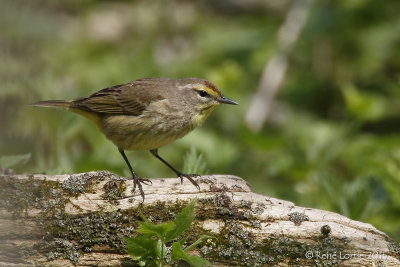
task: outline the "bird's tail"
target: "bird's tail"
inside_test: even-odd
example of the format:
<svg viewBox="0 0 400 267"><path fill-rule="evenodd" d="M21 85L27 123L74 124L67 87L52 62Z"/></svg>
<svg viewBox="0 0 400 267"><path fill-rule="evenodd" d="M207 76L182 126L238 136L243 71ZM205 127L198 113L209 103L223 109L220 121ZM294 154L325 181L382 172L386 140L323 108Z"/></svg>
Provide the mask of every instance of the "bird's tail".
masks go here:
<svg viewBox="0 0 400 267"><path fill-rule="evenodd" d="M32 104L30 106L46 107L50 107L63 108L67 109L71 106L71 102L70 101L58 100L48 100L44 101L40 101Z"/></svg>

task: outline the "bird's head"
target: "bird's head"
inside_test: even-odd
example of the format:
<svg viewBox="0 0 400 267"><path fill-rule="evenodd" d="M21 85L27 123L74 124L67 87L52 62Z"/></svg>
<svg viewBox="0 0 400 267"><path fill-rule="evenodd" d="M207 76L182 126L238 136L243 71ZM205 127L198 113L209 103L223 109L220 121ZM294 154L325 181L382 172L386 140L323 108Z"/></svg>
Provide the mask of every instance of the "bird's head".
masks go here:
<svg viewBox="0 0 400 267"><path fill-rule="evenodd" d="M216 86L212 83L207 80L198 78L186 78L181 80L180 78L178 88L181 90L184 97L189 103L192 108L193 114L193 119L195 124L200 125L208 116L214 108L220 104L226 104L237 105L238 103L224 96Z"/></svg>

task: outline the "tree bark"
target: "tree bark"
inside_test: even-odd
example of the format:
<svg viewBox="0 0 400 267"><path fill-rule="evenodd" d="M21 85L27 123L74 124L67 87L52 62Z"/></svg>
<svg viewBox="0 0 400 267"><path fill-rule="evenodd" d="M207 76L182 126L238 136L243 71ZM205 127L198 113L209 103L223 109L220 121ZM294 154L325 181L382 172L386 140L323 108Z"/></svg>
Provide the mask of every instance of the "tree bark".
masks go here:
<svg viewBox="0 0 400 267"><path fill-rule="evenodd" d="M141 211L151 221L158 222L172 220L190 199L197 198L196 211L196 218L187 234L189 243L204 233L216 237L203 242L194 253L208 259L215 266L283 266L287 265L306 266L314 265L367 266L400 266L400 245L369 224L355 221L335 213L309 208L299 207L290 202L269 197L254 193L249 185L241 178L230 175L218 175L202 176L196 179L202 189L198 190L188 181L184 180L182 185L179 178L152 179L152 185L143 185L146 196L144 203L138 191L132 192L133 186L132 181L104 171L62 175L16 174L8 170L1 170L0 175L1 190L0 211L0 266L136 266L127 254L123 236L134 236Z"/></svg>

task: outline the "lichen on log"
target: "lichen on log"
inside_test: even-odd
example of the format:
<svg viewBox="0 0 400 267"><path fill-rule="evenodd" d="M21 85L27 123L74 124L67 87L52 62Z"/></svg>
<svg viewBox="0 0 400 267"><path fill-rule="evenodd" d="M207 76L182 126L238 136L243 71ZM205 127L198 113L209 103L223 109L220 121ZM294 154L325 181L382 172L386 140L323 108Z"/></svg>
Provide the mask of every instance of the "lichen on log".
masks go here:
<svg viewBox="0 0 400 267"><path fill-rule="evenodd" d="M171 221L191 199L197 198L196 218L187 234L189 244L203 234L212 235L216 238L203 242L195 253L207 259L216 266L250 266L321 265L360 266L375 265L400 266L400 245L369 224L355 221L335 213L316 209L299 207L290 202L269 197L254 193L249 185L241 178L230 175L217 175L201 176L197 180L200 186L200 191L187 181L181 183L179 178L152 179L153 185L142 185L146 195L144 203L138 191L132 193L133 185L132 181L104 171L62 175L26 174L17 174L4 169L0 173L0 239L0 266L136 266L126 253L126 246L123 237L135 235L141 212L153 222Z"/></svg>

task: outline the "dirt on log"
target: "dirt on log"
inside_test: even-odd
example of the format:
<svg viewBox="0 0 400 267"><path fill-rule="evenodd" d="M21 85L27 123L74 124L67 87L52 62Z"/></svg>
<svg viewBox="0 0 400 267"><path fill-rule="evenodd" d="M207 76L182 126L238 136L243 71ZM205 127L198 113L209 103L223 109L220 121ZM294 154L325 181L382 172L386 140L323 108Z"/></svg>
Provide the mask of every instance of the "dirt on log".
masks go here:
<svg viewBox="0 0 400 267"><path fill-rule="evenodd" d="M142 185L146 195L144 203L137 190L132 193L132 181L104 171L62 175L16 174L9 170L1 170L0 175L0 266L136 266L135 262L126 254L126 246L123 236L135 236L135 230L141 217L140 212L154 222L171 221L191 199L197 198L196 218L187 234L189 244L205 233L216 237L202 243L194 253L208 259L215 266L333 266L400 266L400 245L369 224L355 221L335 213L316 209L299 207L290 202L256 194L243 179L230 175L210 175L197 178L201 189L197 190L189 181L184 180L182 185L179 178L152 179L152 185Z"/></svg>

